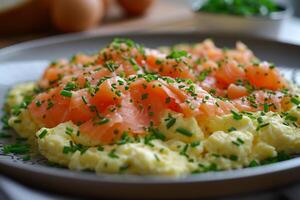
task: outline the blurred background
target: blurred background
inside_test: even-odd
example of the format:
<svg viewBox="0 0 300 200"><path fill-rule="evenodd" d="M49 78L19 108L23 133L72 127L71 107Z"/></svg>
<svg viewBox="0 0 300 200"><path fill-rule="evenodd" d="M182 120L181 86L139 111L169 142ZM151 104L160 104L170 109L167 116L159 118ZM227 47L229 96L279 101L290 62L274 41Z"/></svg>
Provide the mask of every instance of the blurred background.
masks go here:
<svg viewBox="0 0 300 200"><path fill-rule="evenodd" d="M68 33L77 33L91 35L96 35L127 32L154 31L190 31L209 32L225 34L251 35L257 37L261 37L279 40L300 45L300 0L0 0L0 48L15 44L20 42ZM288 199L295 200L299 199L300 193L299 185L285 189L273 191L253 197L245 197L244 200L253 199L259 200ZM9 181L4 179L3 183L12 195L16 195L16 199L49 199L53 199L44 196L38 192ZM17 187L19 193L15 193ZM4 199L0 194L0 199Z"/></svg>
<svg viewBox="0 0 300 200"><path fill-rule="evenodd" d="M279 1L267 0L0 0L0 48L20 42L59 34L77 32L83 32L83 34L97 34L118 33L132 31L193 31L231 33L257 35L255 36L273 38L300 44L300 0L283 0ZM221 6L215 2L223 2Z"/></svg>

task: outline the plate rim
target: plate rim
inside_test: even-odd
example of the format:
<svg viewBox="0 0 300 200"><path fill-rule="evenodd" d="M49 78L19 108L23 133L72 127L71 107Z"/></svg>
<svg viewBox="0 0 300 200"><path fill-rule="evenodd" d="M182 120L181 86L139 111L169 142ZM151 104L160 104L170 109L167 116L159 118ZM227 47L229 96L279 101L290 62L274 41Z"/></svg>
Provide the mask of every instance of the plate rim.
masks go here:
<svg viewBox="0 0 300 200"><path fill-rule="evenodd" d="M263 41L284 44L282 45L287 45L296 47L300 47L300 44L298 44L278 38L277 39L273 38L269 38L264 36L248 35L244 35L228 33L222 33L204 32L197 30L193 30L167 31L164 30L160 31L134 31L124 32L102 33L100 34L96 32L87 32L71 33L56 35L48 37L36 39L15 44L2 48L0 48L0 57L6 54L13 53L27 49L40 47L41 46L46 46L52 44L56 44L64 42L69 42L89 39L93 38L110 37L115 37L122 36L120 37L141 36L147 36L156 35L154 36L163 35L179 35L177 36L186 35L201 35L208 36L208 38L213 38L217 37L230 38L238 37L242 40L243 39L249 39L259 41Z"/></svg>
<svg viewBox="0 0 300 200"><path fill-rule="evenodd" d="M253 168L248 168L217 172L208 172L206 173L189 175L177 178L171 177L131 175L125 175L99 174L95 177L95 173L90 173L79 171L72 171L68 169L59 169L48 166L44 166L42 165L36 166L24 163L17 163L10 160L0 160L0 168L7 167L13 169L25 171L42 175L47 175L60 178L74 180L81 180L93 182L113 184L133 184L152 185L169 184L198 183L218 182L231 181L241 179L254 178L258 176L265 176L276 173L285 173L291 170L300 169L300 157L289 160ZM107 34L86 34L80 33L59 35L21 43L0 49L0 56L4 55L8 53L12 53L42 46L46 46L50 44L58 44L62 42L70 42L83 40L87 40L93 38L109 37L122 36L122 37L139 36L168 35L166 34L179 35L185 35L189 34L194 35L198 34L200 35L210 35L214 38L219 36L219 34L201 33L197 31L184 31L178 32L160 31L158 32L138 32ZM300 49L300 45L295 44L283 41L277 41L273 39L267 39L258 37L248 36L240 37L238 38L245 38L260 41L267 41L291 45ZM235 36L231 34L221 36L233 38Z"/></svg>

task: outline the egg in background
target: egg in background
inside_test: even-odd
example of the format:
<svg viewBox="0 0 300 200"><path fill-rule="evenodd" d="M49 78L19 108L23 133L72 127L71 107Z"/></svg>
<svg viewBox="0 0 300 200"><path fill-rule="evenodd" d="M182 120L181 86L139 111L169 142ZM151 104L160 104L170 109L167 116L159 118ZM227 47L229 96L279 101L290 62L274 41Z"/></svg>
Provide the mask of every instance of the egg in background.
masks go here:
<svg viewBox="0 0 300 200"><path fill-rule="evenodd" d="M64 32L74 32L83 31L94 27L99 24L104 15L105 5L102 0L53 0L51 7L51 15L53 24L60 30Z"/></svg>

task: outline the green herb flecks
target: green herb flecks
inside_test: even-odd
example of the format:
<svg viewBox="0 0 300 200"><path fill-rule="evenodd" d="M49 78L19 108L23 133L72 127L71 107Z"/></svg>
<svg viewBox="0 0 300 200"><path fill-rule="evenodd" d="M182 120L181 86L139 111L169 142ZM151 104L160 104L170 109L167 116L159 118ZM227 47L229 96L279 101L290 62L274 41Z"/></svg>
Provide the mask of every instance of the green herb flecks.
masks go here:
<svg viewBox="0 0 300 200"><path fill-rule="evenodd" d="M41 139L45 137L48 132L47 129L44 129L39 135L38 137Z"/></svg>
<svg viewBox="0 0 300 200"><path fill-rule="evenodd" d="M59 93L63 96L68 97L72 97L72 92L67 90L63 90Z"/></svg>
<svg viewBox="0 0 300 200"><path fill-rule="evenodd" d="M17 144L12 144L4 146L3 149L3 153L6 154L10 153L19 154L25 154L29 153L30 149L30 145L25 143L15 143Z"/></svg>
<svg viewBox="0 0 300 200"><path fill-rule="evenodd" d="M175 59L177 61L181 61L179 60L183 57L187 57L188 56L188 52L186 51L178 51L174 50L165 58L170 59Z"/></svg>
<svg viewBox="0 0 300 200"><path fill-rule="evenodd" d="M109 157L115 159L119 158L119 157L116 153L116 149L112 149L114 150L111 150L108 154Z"/></svg>
<svg viewBox="0 0 300 200"><path fill-rule="evenodd" d="M212 13L225 14L244 16L253 16L257 15L264 16L270 15L273 12L279 11L280 9L278 5L272 0L229 0L231 1L225 0L208 0L203 4L199 10L200 11Z"/></svg>
<svg viewBox="0 0 300 200"><path fill-rule="evenodd" d="M241 120L243 117L243 115L233 110L231 110L232 116L233 114L233 119L237 120Z"/></svg>
<svg viewBox="0 0 300 200"><path fill-rule="evenodd" d="M193 135L193 133L188 130L184 128L179 127L179 128L176 129L176 133L177 132L183 135L188 137L192 137Z"/></svg>
<svg viewBox="0 0 300 200"><path fill-rule="evenodd" d="M169 129L176 123L176 118L172 117L173 116L169 113L167 118L164 119L164 120L166 123L166 128Z"/></svg>
<svg viewBox="0 0 300 200"><path fill-rule="evenodd" d="M116 63L112 61L108 61L106 62L105 62L103 66L109 70L110 72L114 72L117 68L118 70L119 65Z"/></svg>

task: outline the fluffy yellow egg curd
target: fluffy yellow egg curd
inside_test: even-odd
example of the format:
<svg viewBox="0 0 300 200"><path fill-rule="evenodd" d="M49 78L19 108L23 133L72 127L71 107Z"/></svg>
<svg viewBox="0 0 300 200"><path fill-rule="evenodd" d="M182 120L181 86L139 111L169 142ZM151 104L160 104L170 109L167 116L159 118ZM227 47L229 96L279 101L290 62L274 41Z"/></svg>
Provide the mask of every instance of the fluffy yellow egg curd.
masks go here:
<svg viewBox="0 0 300 200"><path fill-rule="evenodd" d="M21 109L19 115L10 117L9 124L21 137L28 138L31 143L36 143L38 147L38 152L44 156L50 161L67 167L73 170L88 170L100 173L122 173L146 175L180 176L192 173L237 169L276 161L289 155L300 153L300 128L296 127L286 116L300 117L300 108L294 105L285 117L273 112L245 114L238 120L234 114L212 117L200 126L195 118L184 118L182 114L175 113L171 111L165 113L158 128L159 133L133 139L125 134L120 141L112 145L98 145L82 134L78 135L78 126L69 121L52 128L42 128L33 122L27 109ZM9 93L7 101L7 108L11 108L23 101L24 95L33 91L34 83L26 83L15 86ZM175 122L169 129L167 125L171 115Z"/></svg>

